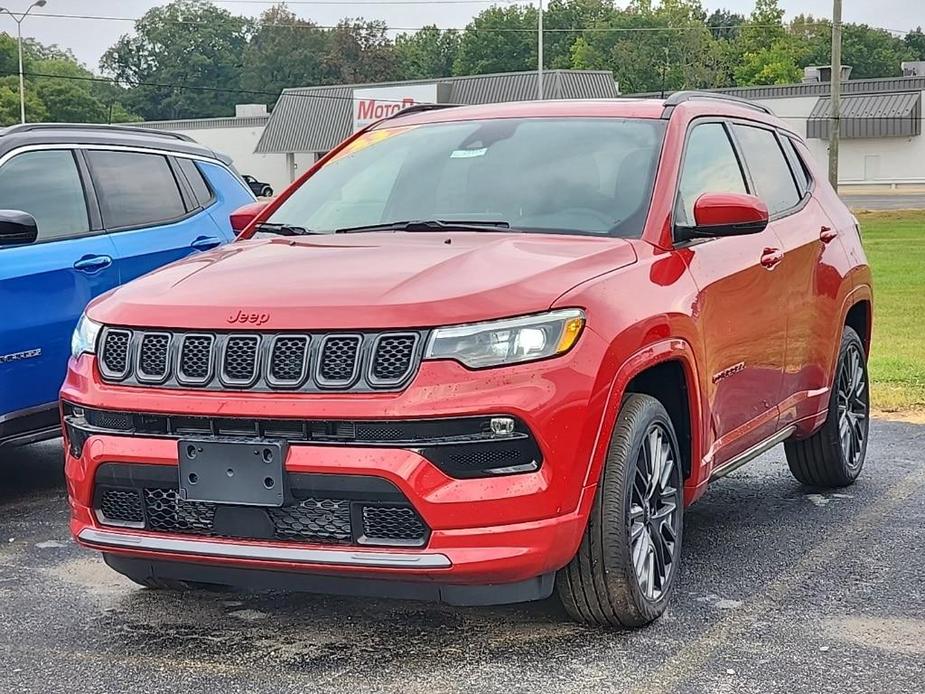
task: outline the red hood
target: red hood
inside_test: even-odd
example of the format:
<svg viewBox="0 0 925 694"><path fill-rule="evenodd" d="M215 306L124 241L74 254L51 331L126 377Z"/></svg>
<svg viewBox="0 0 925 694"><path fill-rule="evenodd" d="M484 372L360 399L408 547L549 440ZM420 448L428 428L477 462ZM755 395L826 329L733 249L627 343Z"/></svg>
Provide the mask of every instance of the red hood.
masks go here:
<svg viewBox="0 0 925 694"><path fill-rule="evenodd" d="M585 280L636 261L633 245L621 239L571 236L471 233L368 233L297 239L280 238L243 241L180 261L132 282L94 304L88 312L93 319L106 324L197 329L230 329L229 317L240 312L263 314L262 330L421 327L477 321L546 310L563 293Z"/></svg>

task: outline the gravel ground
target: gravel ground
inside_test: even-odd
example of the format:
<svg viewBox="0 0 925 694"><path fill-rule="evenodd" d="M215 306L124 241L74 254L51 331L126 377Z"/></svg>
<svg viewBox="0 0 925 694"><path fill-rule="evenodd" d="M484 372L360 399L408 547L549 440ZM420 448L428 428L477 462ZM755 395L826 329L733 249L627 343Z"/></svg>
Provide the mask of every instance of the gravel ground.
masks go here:
<svg viewBox="0 0 925 694"><path fill-rule="evenodd" d="M173 594L140 589L108 570L94 553L77 548L69 539L59 440L0 454L0 692L127 692L142 684L146 691L217 694L227 692L396 692L655 692L866 692L925 692L925 426L877 421L873 427L867 467L857 485L835 493L805 489L790 478L781 447L719 482L687 513L683 574L671 610L655 625L637 632L603 631L571 624L554 602L490 609L459 609L425 604L278 594Z"/></svg>

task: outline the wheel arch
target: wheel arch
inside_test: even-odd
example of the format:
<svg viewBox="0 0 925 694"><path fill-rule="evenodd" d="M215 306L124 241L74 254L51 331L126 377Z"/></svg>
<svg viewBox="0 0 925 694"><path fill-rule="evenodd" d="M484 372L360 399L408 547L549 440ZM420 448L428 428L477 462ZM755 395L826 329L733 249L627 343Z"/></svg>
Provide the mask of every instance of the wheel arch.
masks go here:
<svg viewBox="0 0 925 694"><path fill-rule="evenodd" d="M593 464L589 469L585 485L598 483L620 408L628 393L640 393L650 395L662 402L669 414L678 437L685 477L685 487L692 485L698 488L702 486L700 473L702 444L704 433L704 409L702 404L700 383L693 347L683 339L669 338L649 345L630 356L618 369L612 381L605 408L594 446ZM688 504L696 495L686 488L685 500Z"/></svg>

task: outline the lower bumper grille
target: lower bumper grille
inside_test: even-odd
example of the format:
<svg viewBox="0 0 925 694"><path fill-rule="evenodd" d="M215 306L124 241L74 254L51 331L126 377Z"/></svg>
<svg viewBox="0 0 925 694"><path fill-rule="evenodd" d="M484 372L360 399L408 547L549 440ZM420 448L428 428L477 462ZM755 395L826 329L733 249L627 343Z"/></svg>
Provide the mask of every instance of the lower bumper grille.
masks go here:
<svg viewBox="0 0 925 694"><path fill-rule="evenodd" d="M388 481L377 478L354 478L332 475L288 474L294 498L289 505L268 508L185 501L181 499L175 481L171 485L166 478L176 475L176 468L147 465L123 465L111 463L99 467L94 504L96 515L102 525L137 528L158 532L228 538L312 543L316 544L420 547L425 545L430 531L415 510ZM337 493L338 479L343 480L341 494Z"/></svg>

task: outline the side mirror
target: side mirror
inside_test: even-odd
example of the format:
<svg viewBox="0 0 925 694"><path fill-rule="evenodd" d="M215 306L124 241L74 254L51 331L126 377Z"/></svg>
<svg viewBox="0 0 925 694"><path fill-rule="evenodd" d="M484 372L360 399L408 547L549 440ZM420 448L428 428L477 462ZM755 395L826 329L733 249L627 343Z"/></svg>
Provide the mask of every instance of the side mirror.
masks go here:
<svg viewBox="0 0 925 694"><path fill-rule="evenodd" d="M270 202L265 200L246 204L233 212L230 216L230 220L231 226L236 235L240 234L259 214Z"/></svg>
<svg viewBox="0 0 925 694"><path fill-rule="evenodd" d="M735 193L705 193L698 198L694 205L695 226L686 227L676 227L676 240L683 241L698 238L709 238L755 234L763 231L769 223L769 212L765 203L755 196Z"/></svg>
<svg viewBox="0 0 925 694"><path fill-rule="evenodd" d="M25 212L14 210L0 210L0 246L30 244L37 240L37 223L33 216Z"/></svg>

